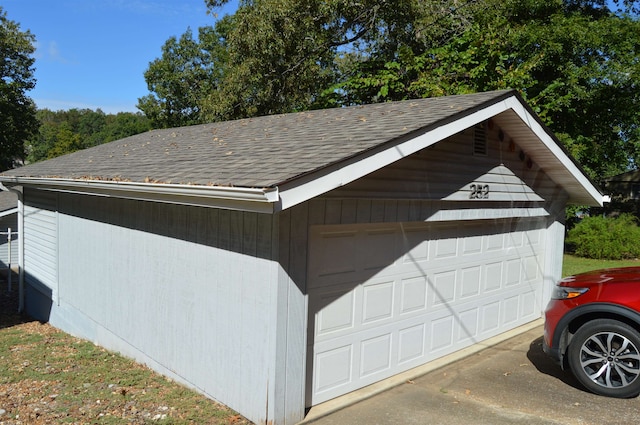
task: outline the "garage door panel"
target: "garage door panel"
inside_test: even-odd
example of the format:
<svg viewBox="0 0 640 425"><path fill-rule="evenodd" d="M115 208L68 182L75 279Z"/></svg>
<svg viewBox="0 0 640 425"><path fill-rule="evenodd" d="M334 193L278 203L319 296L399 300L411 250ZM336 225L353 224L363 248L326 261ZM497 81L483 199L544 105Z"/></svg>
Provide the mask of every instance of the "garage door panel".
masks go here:
<svg viewBox="0 0 640 425"><path fill-rule="evenodd" d="M391 367L392 333L389 333L362 341L360 348L360 371L359 378L363 378L389 370Z"/></svg>
<svg viewBox="0 0 640 425"><path fill-rule="evenodd" d="M487 293L498 290L502 287L503 275L503 261L487 264L483 267L485 271L483 284L484 292Z"/></svg>
<svg viewBox="0 0 640 425"><path fill-rule="evenodd" d="M431 352L437 353L440 350L450 347L453 343L454 322L453 317L449 315L431 322L431 343L430 348Z"/></svg>
<svg viewBox="0 0 640 425"><path fill-rule="evenodd" d="M426 310L427 306L427 285L427 278L423 276L404 278L400 279L401 285L401 289L399 311L400 315L412 314L420 313Z"/></svg>
<svg viewBox="0 0 640 425"><path fill-rule="evenodd" d="M416 325L400 329L398 333L398 362L401 366L406 363L423 357L425 353L425 331L426 327L425 323L421 322Z"/></svg>
<svg viewBox="0 0 640 425"><path fill-rule="evenodd" d="M522 232L513 232L508 235L506 235L505 240L505 247L506 249L513 248L519 248L523 246L524 240Z"/></svg>
<svg viewBox="0 0 640 425"><path fill-rule="evenodd" d="M506 267L505 286L508 287L520 284L521 282L521 258L516 258L506 262Z"/></svg>
<svg viewBox="0 0 640 425"><path fill-rule="evenodd" d="M471 297L476 296L480 294L480 288L482 272L482 266L474 266L462 269L460 275L461 282L460 283L460 293L459 298L462 299Z"/></svg>
<svg viewBox="0 0 640 425"><path fill-rule="evenodd" d="M475 236L471 236L463 239L463 245L462 254L465 255L478 254L482 252L483 240L482 236L479 235Z"/></svg>
<svg viewBox="0 0 640 425"><path fill-rule="evenodd" d="M316 321L316 329L315 333L319 336L322 336L355 328L355 293L350 291L346 293L341 292L337 293L331 292L323 295L317 298L320 302L314 305L319 311Z"/></svg>
<svg viewBox="0 0 640 425"><path fill-rule="evenodd" d="M485 237L486 243L485 241L486 251L502 251L504 248L504 234L490 234Z"/></svg>
<svg viewBox="0 0 640 425"><path fill-rule="evenodd" d="M525 282L538 281L541 275L542 271L542 265L537 257L533 255L523 259L523 278Z"/></svg>
<svg viewBox="0 0 640 425"><path fill-rule="evenodd" d="M313 255L318 257L318 261L311 264L310 266L316 265L320 267L310 269L310 273L316 277L316 281L320 286L325 282L334 283L353 279L353 275L356 273L357 255L358 254L356 236L356 232L323 232L315 239L315 247Z"/></svg>
<svg viewBox="0 0 640 425"><path fill-rule="evenodd" d="M402 238L402 251L404 254L402 260L405 263L419 263L428 261L429 257L429 240L425 238L425 234L424 229L403 229Z"/></svg>
<svg viewBox="0 0 640 425"><path fill-rule="evenodd" d="M431 307L437 308L445 304L453 302L455 298L456 278L457 274L456 271L447 271L434 274L431 280L433 290L431 300Z"/></svg>
<svg viewBox="0 0 640 425"><path fill-rule="evenodd" d="M493 331L497 330L499 326L500 308L500 301L494 301L481 306L481 321L482 325L481 330L483 333L487 333L491 334Z"/></svg>
<svg viewBox="0 0 640 425"><path fill-rule="evenodd" d="M317 354L313 360L316 365L314 377L314 391L319 394L335 390L352 382L353 344L347 344Z"/></svg>
<svg viewBox="0 0 640 425"><path fill-rule="evenodd" d="M521 303L520 309L522 313L523 318L537 318L537 312L541 310L542 308L541 302L535 287L526 292L522 293L520 297Z"/></svg>
<svg viewBox="0 0 640 425"><path fill-rule="evenodd" d="M364 286L362 290L363 296L362 323L367 324L372 322L391 318L393 313L394 285L393 281L386 281L377 284Z"/></svg>
<svg viewBox="0 0 640 425"><path fill-rule="evenodd" d="M374 271L381 271L393 264L396 260L396 256L398 251L395 246L396 240L396 234L394 229L384 228L386 229L378 229L370 231L365 231L358 234L358 238L361 250L359 254L362 258L363 270ZM361 249L367 246L384 247L384 249ZM362 243L366 240L366 244Z"/></svg>
<svg viewBox="0 0 640 425"><path fill-rule="evenodd" d="M479 308L474 306L474 307L461 311L459 315L458 337L457 340L460 343L464 343L468 341L472 341L476 339L478 334L479 312Z"/></svg>
<svg viewBox="0 0 640 425"><path fill-rule="evenodd" d="M310 385L310 405L319 403L430 361L535 319L541 315L542 248L544 241L542 223L537 228L526 225L489 221L470 226L446 226L430 224L396 225L392 234L388 225L347 225L349 232L336 232L340 226L322 226L318 229L311 228L309 291L310 326L309 331L310 371L313 381ZM352 264L341 263L350 279L339 273L329 276L324 273L322 261L332 261L332 255L318 256L312 254L332 245L325 243L325 236L332 233L355 238L355 248L362 254L351 258ZM373 253L371 258L366 258L366 252Z"/></svg>
<svg viewBox="0 0 640 425"><path fill-rule="evenodd" d="M519 316L520 306L519 298L520 299L519 295L515 295L505 299L503 302L503 317L502 324L508 325L518 320Z"/></svg>
<svg viewBox="0 0 640 425"><path fill-rule="evenodd" d="M434 259L448 259L455 258L458 254L458 238L447 238L445 239L437 239L435 242Z"/></svg>

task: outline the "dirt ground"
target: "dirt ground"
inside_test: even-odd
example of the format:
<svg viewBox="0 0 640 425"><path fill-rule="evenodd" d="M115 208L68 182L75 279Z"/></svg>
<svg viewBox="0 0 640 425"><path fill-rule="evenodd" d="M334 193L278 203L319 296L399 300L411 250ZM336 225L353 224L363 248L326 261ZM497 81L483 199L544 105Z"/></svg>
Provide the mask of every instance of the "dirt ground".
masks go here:
<svg viewBox="0 0 640 425"><path fill-rule="evenodd" d="M12 291L8 293L6 280L0 277L0 331L5 339L0 347L0 369L7 374L0 374L0 425L89 424L207 424L234 425L249 424L249 421L226 407L152 372L144 366L68 335L47 324L41 323L18 313L18 290L16 277ZM28 354L34 347L34 340L36 345L46 345L45 354L41 350L38 359ZM79 369L85 369L81 379ZM85 356L81 364L78 356ZM11 338L20 340L10 343Z"/></svg>

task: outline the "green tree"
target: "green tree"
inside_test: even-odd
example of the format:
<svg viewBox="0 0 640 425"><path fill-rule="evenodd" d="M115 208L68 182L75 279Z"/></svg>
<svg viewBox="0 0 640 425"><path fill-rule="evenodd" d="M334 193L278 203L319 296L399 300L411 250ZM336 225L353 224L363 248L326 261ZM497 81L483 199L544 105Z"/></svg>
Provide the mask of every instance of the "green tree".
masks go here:
<svg viewBox="0 0 640 425"><path fill-rule="evenodd" d="M152 129L149 119L141 113L122 112L115 114L106 114L99 109L95 111L88 109L77 109L54 111L43 109L37 111L36 116L40 124L38 132L31 137L26 144L28 154L27 161L34 162L58 156L75 151L137 134Z"/></svg>
<svg viewBox="0 0 640 425"><path fill-rule="evenodd" d="M360 103L466 93L506 88L518 89L550 128L554 131L587 170L596 178L618 173L639 160L640 140L639 134L640 70L640 21L625 12L634 12L635 2L626 2L624 13L613 13L603 1L517 0L484 0L485 8L477 9L470 24L441 44L419 51L402 45L395 59L378 66L370 65L374 58L356 63L350 77L343 82L341 90Z"/></svg>
<svg viewBox="0 0 640 425"><path fill-rule="evenodd" d="M229 20L223 20L215 27L205 27L199 28L197 40L193 38L192 30L188 29L179 39L172 37L163 45L161 58L152 61L144 75L150 94L139 99L137 107L150 119L154 127L166 128L201 123L203 120L201 112L202 99L217 88L217 82L224 66L226 51L224 47L225 39L224 32Z"/></svg>
<svg viewBox="0 0 640 425"><path fill-rule="evenodd" d="M83 148L82 139L80 135L72 131L68 122L65 122L58 126L54 135L52 146L47 153L47 159L48 159L74 152Z"/></svg>
<svg viewBox="0 0 640 425"><path fill-rule="evenodd" d="M35 59L33 58L35 37L28 31L21 31L19 24L8 19L6 13L0 6L0 170L8 169L24 158L24 141L30 137L37 129L36 110L34 103L25 93L35 87L34 70L33 66Z"/></svg>
<svg viewBox="0 0 640 425"><path fill-rule="evenodd" d="M335 59L349 50L365 52L371 49L393 51L401 39L408 43L414 38L411 30L413 18L421 1L413 0L324 0L248 0L241 2L233 18L233 24L227 38L228 58L221 82L204 105L204 114L208 120L220 120L288 112L337 105L333 87L340 77ZM207 4L212 10L226 2L207 0Z"/></svg>
<svg viewBox="0 0 640 425"><path fill-rule="evenodd" d="M640 34L639 1L621 0L338 0L241 0L235 15L219 20L211 31L214 42L207 46L188 37L183 42L188 47L179 52L180 42L171 39L164 51L168 54L156 64L164 66L152 81L166 81L171 90L149 85L157 100L166 98L168 104L177 104L179 120L170 119L162 100L155 102L156 112L146 112L157 123L169 126L194 122L223 120L328 107L512 88L517 89L595 179L619 172L640 162L639 53ZM212 12L228 0L204 0ZM193 78L207 83L202 91ZM196 65L198 73L182 73ZM197 118L191 119L190 111L197 111ZM174 86L171 75L178 76Z"/></svg>

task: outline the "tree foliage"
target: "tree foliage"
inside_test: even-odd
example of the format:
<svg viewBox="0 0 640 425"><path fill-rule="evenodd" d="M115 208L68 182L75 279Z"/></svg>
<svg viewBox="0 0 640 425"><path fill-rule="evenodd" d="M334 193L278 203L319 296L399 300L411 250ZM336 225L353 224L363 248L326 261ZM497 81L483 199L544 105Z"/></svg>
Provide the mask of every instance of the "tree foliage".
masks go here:
<svg viewBox="0 0 640 425"><path fill-rule="evenodd" d="M622 0L335 0L240 0L237 11L205 31L213 37L193 40L189 32L178 41L170 38L163 50L163 57L151 64L146 79L156 105L169 104L180 107L159 109L175 111L176 121L167 113L154 115L141 107L155 122L170 126L330 107L475 92L507 88L517 89L595 179L614 174L640 162L640 83L640 22L638 18L640 1ZM204 0L212 13L228 0ZM156 66L164 70L154 74Z"/></svg>
<svg viewBox="0 0 640 425"><path fill-rule="evenodd" d="M172 37L163 44L161 58L152 61L144 75L150 94L139 99L137 107L150 119L154 127L176 127L202 122L201 100L218 88L218 81L226 59L225 36L225 21L223 20L214 28L210 26L199 28L198 39L194 39L190 28L180 38Z"/></svg>
<svg viewBox="0 0 640 425"><path fill-rule="evenodd" d="M37 110L36 116L40 124L39 129L27 142L26 146L28 154L27 159L30 163L55 157L82 149L130 136L149 130L151 126L149 119L140 113L123 112L115 114L106 114L99 109L95 111L88 109L73 109L65 111L52 111L47 109Z"/></svg>
<svg viewBox="0 0 640 425"><path fill-rule="evenodd" d="M36 107L26 93L35 87L34 70L33 66L34 62L33 58L35 37L28 31L21 31L19 24L8 19L6 13L0 6L0 170L11 168L17 162L24 158L23 142L37 129L37 122L35 118Z"/></svg>
<svg viewBox="0 0 640 425"><path fill-rule="evenodd" d="M640 21L632 16L613 14L603 2L591 1L485 0L486 8L477 13L468 27L436 47L426 46L422 52L408 47L399 49L396 59L372 66L368 61L357 63L352 77L343 81L343 90L362 103L475 92L507 88L518 89L547 125L554 131L592 176L596 178L621 172L638 158L640 116L638 112L640 72L638 57L640 50Z"/></svg>
<svg viewBox="0 0 640 425"><path fill-rule="evenodd" d="M566 241L572 251L578 256L597 259L608 259L612 260L633 259L640 257L640 245L638 241L640 233L636 217L630 214L623 214L615 218L599 216L586 217L569 230Z"/></svg>

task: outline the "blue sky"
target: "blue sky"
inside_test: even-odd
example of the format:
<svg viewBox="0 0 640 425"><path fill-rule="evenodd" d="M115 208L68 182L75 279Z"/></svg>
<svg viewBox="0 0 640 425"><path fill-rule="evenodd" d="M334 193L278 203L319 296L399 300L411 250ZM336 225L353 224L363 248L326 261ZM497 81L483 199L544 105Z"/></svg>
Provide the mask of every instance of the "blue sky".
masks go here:
<svg viewBox="0 0 640 425"><path fill-rule="evenodd" d="M10 20L18 22L22 31L29 30L36 38L35 68L36 88L28 93L40 109L64 110L74 108L100 109L106 113L136 112L137 99L149 93L143 75L151 61L161 56L161 47L169 37L182 35L189 26L197 36L197 27L215 24L215 17L207 15L204 0L3 0L0 4Z"/></svg>

